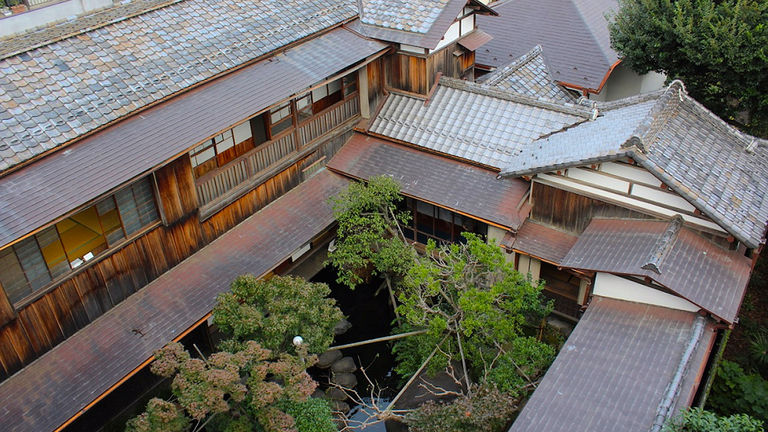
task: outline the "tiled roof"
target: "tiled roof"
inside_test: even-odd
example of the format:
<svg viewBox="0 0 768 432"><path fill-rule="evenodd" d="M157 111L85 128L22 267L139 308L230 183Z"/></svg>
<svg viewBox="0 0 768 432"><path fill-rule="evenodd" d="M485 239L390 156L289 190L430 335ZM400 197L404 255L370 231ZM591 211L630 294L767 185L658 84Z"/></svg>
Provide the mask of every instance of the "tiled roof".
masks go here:
<svg viewBox="0 0 768 432"><path fill-rule="evenodd" d="M616 52L611 49L607 21L604 14L617 8L617 0L515 0L503 2L492 7L499 13L499 17L478 17L478 26L492 35L495 39L476 53L476 63L494 67L501 67L523 55L535 45L542 45L545 59L556 81L567 83L590 89L597 90L618 59Z"/></svg>
<svg viewBox="0 0 768 432"><path fill-rule="evenodd" d="M386 48L382 43L365 39L343 28L339 28L289 49L280 54L203 85L108 128L5 176L0 177L0 246L4 245L124 183L157 167L218 131L226 129L261 110L337 72L345 65L353 64Z"/></svg>
<svg viewBox="0 0 768 432"><path fill-rule="evenodd" d="M686 94L680 82L675 80L667 89L599 106L602 115L595 120L546 137L524 146L517 157L510 157L501 175L518 176L629 156L655 175L672 189L738 239L752 248L756 248L764 236L768 214L768 141L749 136L727 124Z"/></svg>
<svg viewBox="0 0 768 432"><path fill-rule="evenodd" d="M590 114L589 110L578 105L548 102L487 86L449 78L441 78L439 85L426 106L423 99L395 93L390 94L376 118L371 122L370 131L445 154L495 168L504 167L510 158L518 154L523 146L544 135L585 120Z"/></svg>
<svg viewBox="0 0 768 432"><path fill-rule="evenodd" d="M673 397L669 416L688 406L698 384L697 380L707 360L707 355L715 337L711 323L707 323L697 339L695 313L595 296L541 382L511 427L510 432L561 432L582 431L599 432L648 431L654 423L661 403L664 398L689 344L695 347L684 371L679 389Z"/></svg>
<svg viewBox="0 0 768 432"><path fill-rule="evenodd" d="M751 261L736 250L730 251L718 246L692 231L685 228L675 227L676 222L618 219L601 219L595 218L590 224L561 263L563 267L645 277L653 280L702 308L729 322L734 322L749 279ZM670 228L676 228L676 232L670 233Z"/></svg>
<svg viewBox="0 0 768 432"><path fill-rule="evenodd" d="M495 173L481 168L385 141L381 139L356 133L327 164L328 168L354 178L367 180L374 176L387 175L400 182L403 194L515 230L520 226L527 216L528 206L518 208L528 189L528 183L520 179L497 180Z"/></svg>
<svg viewBox="0 0 768 432"><path fill-rule="evenodd" d="M54 430L149 358L154 351L178 336L211 311L218 293L227 291L231 282L236 276L247 273L261 275L271 270L333 222L333 216L327 198L341 191L348 182L342 177L323 170L220 237L124 301L17 373L0 384L0 429L4 431L35 432ZM144 329L140 334L132 329ZM253 252L258 245L258 254Z"/></svg>
<svg viewBox="0 0 768 432"><path fill-rule="evenodd" d="M555 229L541 224L528 218L519 230L511 246L513 250L559 265L570 250L578 240L578 236Z"/></svg>
<svg viewBox="0 0 768 432"><path fill-rule="evenodd" d="M529 52L505 66L498 69L494 72L482 77L479 81L487 85L493 86L538 98L546 99L568 103L574 103L574 97L567 91L555 83L543 58L541 46L537 45Z"/></svg>
<svg viewBox="0 0 768 432"><path fill-rule="evenodd" d="M358 13L354 3L347 0L289 1L268 0L258 1L234 0L214 8L208 1L186 0L49 44L0 60L0 170L4 170L192 86L298 40L354 17Z"/></svg>
<svg viewBox="0 0 768 432"><path fill-rule="evenodd" d="M361 6L360 19L363 23L385 28L423 34L427 33L451 0L374 0L360 0ZM462 3L462 7L466 0L453 3ZM458 13L459 8L454 15L454 19Z"/></svg>

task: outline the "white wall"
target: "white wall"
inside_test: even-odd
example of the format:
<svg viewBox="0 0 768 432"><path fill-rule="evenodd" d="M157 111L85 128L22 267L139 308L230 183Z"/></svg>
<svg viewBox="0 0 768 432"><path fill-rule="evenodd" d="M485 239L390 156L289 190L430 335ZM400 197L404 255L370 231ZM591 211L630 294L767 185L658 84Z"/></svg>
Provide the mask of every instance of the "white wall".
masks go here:
<svg viewBox="0 0 768 432"><path fill-rule="evenodd" d="M647 304L655 305L669 308L693 312L697 312L700 308L694 304L682 298L653 288L609 273L597 273L593 290L593 294L601 296Z"/></svg>
<svg viewBox="0 0 768 432"><path fill-rule="evenodd" d="M75 16L98 9L113 6L113 0L70 0L66 1L28 11L20 14L16 14L5 18L0 18L0 37L6 36L49 24L54 22L66 20L70 17Z"/></svg>
<svg viewBox="0 0 768 432"><path fill-rule="evenodd" d="M602 101L610 101L635 95L654 91L664 87L666 76L653 71L643 75L638 74L623 64L619 64L614 69L598 95L590 95L590 99Z"/></svg>
<svg viewBox="0 0 768 432"><path fill-rule="evenodd" d="M505 236L508 231L489 225L488 230L487 236L490 242L491 239L495 240L496 245L500 245ZM515 253L507 253L506 250L503 250L504 255L507 262L514 262L515 257Z"/></svg>

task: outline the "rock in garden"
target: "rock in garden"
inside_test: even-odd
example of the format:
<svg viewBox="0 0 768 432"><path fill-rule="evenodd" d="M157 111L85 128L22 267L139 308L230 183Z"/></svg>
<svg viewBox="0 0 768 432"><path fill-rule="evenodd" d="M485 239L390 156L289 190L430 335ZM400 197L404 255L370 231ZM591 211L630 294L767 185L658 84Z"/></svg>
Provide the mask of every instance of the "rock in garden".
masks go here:
<svg viewBox="0 0 768 432"><path fill-rule="evenodd" d="M349 404L345 402L335 400L330 403L332 411L346 414L351 409Z"/></svg>
<svg viewBox="0 0 768 432"><path fill-rule="evenodd" d="M334 373L331 380L333 383L346 388L354 388L358 382L356 376L352 373Z"/></svg>
<svg viewBox="0 0 768 432"><path fill-rule="evenodd" d="M334 362L331 366L331 370L335 373L343 373L341 372L349 373L356 372L357 368L352 357L344 357Z"/></svg>
<svg viewBox="0 0 768 432"><path fill-rule="evenodd" d="M344 319L342 319L342 320L338 322L334 328L334 333L336 336L341 335L347 332L352 326L352 325L348 320Z"/></svg>
<svg viewBox="0 0 768 432"><path fill-rule="evenodd" d="M325 397L325 392L318 388L312 393L311 397L320 399L324 399Z"/></svg>
<svg viewBox="0 0 768 432"><path fill-rule="evenodd" d="M331 366L333 363L342 358L342 353L338 350L329 350L319 355L316 365L318 368L325 369Z"/></svg>
<svg viewBox="0 0 768 432"><path fill-rule="evenodd" d="M334 387L333 387L326 389L326 397L332 401L343 401L347 399L348 397L346 393L342 390L338 388Z"/></svg>

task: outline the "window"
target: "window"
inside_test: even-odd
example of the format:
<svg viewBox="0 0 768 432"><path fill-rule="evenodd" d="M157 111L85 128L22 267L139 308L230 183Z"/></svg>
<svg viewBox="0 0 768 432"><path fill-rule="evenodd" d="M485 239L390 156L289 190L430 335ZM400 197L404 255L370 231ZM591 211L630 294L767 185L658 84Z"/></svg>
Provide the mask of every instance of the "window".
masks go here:
<svg viewBox="0 0 768 432"><path fill-rule="evenodd" d="M159 219L150 178L146 177L137 182L85 209L13 245L0 250L0 281L10 301L14 303L39 290L55 279L78 267L146 226Z"/></svg>
<svg viewBox="0 0 768 432"><path fill-rule="evenodd" d="M223 166L255 147L254 141L258 140L258 144L265 142L266 138L264 131L263 116L257 116L249 122L244 123L222 133L194 148L190 153L191 162L196 177L201 177L210 171Z"/></svg>
<svg viewBox="0 0 768 432"><path fill-rule="evenodd" d="M296 106L299 122L302 122L310 118L313 114L317 114L336 103L340 101L350 94L356 91L356 79L352 73L343 78L335 80L314 89L310 92L296 99Z"/></svg>
<svg viewBox="0 0 768 432"><path fill-rule="evenodd" d="M462 242L466 241L460 233L471 232L483 236L487 236L487 225L483 223L439 207L409 198L405 198L405 209L411 211L412 215L410 226L403 229L404 235L409 239L424 244L431 238L439 242Z"/></svg>
<svg viewBox="0 0 768 432"><path fill-rule="evenodd" d="M287 102L271 110L270 111L270 128L271 138L286 130L292 126L292 110L290 101Z"/></svg>

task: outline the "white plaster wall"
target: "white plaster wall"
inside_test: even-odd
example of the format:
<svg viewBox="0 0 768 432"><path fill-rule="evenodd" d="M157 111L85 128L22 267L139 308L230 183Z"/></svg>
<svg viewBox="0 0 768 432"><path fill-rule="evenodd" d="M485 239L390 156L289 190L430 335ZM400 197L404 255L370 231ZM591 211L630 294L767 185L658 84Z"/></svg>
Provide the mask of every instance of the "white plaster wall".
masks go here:
<svg viewBox="0 0 768 432"><path fill-rule="evenodd" d="M21 32L51 23L65 20L82 14L94 10L112 6L113 0L69 0L63 2L43 7L0 19L0 37L6 36Z"/></svg>
<svg viewBox="0 0 768 432"><path fill-rule="evenodd" d="M489 241L494 240L497 245L500 245L507 231L500 228L489 225L488 230L487 236ZM515 257L515 253L507 253L506 250L503 250L504 255L507 262L514 262Z"/></svg>
<svg viewBox="0 0 768 432"><path fill-rule="evenodd" d="M538 281L540 278L540 273L541 261L530 257L526 255L519 255L518 267L518 271L524 275L529 275L533 281Z"/></svg>
<svg viewBox="0 0 768 432"><path fill-rule="evenodd" d="M680 297L670 294L658 290L609 273L597 273L596 276L593 294L601 296L647 304L655 305L669 308L693 312L697 312L700 308L694 304Z"/></svg>
<svg viewBox="0 0 768 432"><path fill-rule="evenodd" d="M666 76L655 72L650 72L641 76L623 64L619 64L613 71L604 85L602 91L597 95L590 95L590 99L601 101L610 101L657 90L664 87Z"/></svg>

